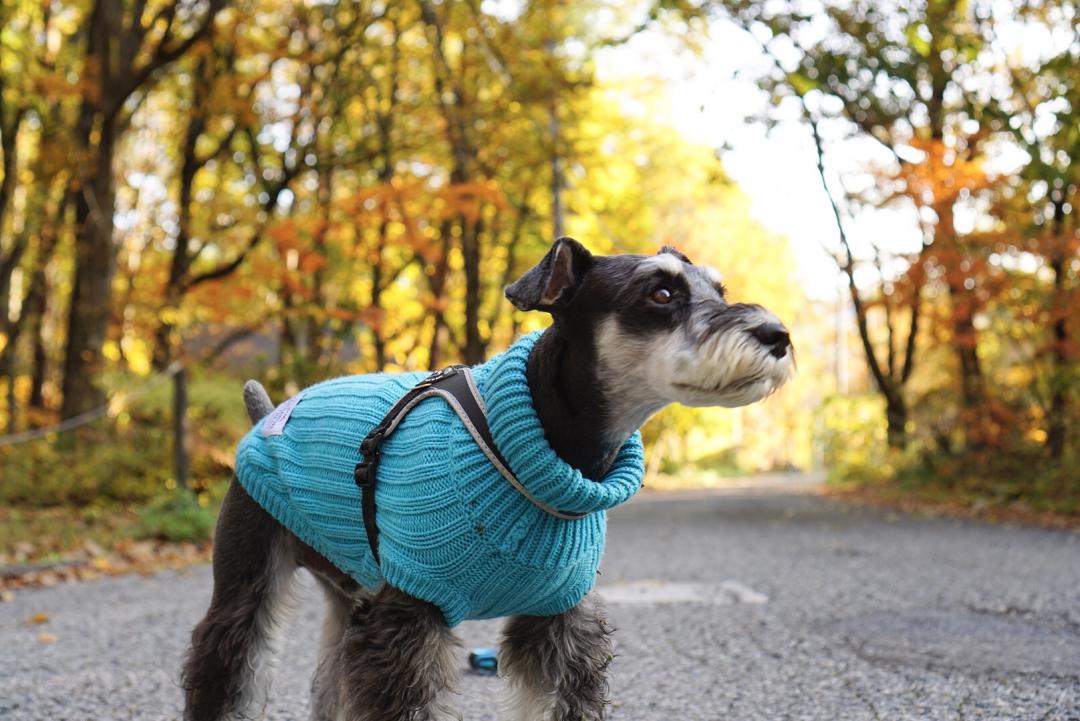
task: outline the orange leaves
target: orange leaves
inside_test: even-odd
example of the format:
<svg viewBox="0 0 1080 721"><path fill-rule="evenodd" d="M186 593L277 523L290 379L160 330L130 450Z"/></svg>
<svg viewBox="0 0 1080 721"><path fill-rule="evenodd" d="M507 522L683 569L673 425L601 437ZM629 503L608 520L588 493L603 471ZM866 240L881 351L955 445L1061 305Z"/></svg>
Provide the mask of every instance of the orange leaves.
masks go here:
<svg viewBox="0 0 1080 721"><path fill-rule="evenodd" d="M71 82L66 78L55 74L41 74L33 79L33 91L44 97L56 102L65 97L75 97L84 96L92 90L93 86L83 81Z"/></svg>
<svg viewBox="0 0 1080 721"><path fill-rule="evenodd" d="M959 149L941 140L915 138L907 144L922 154L921 159L904 162L898 172L886 178L902 181L904 185L903 194L909 197L919 206L932 207L955 203L963 193L972 193L988 187L991 181L984 169L982 157L973 155L968 151Z"/></svg>
<svg viewBox="0 0 1080 721"><path fill-rule="evenodd" d="M275 241L279 253L284 254L291 250L298 250L307 244L301 235L310 235L311 225L322 222L315 219L296 220L291 218L286 218L275 223L269 230L270 237Z"/></svg>
<svg viewBox="0 0 1080 721"><path fill-rule="evenodd" d="M298 270L301 275L310 275L327 266L327 261L324 255L316 251L310 251L301 253L298 264Z"/></svg>
<svg viewBox="0 0 1080 721"><path fill-rule="evenodd" d="M439 177L395 176L389 182L366 188L354 194L342 209L351 215L358 235L370 234L369 242L358 245L354 252L369 264L377 263L377 258L370 257L371 243L386 246L403 246L409 248L426 263L441 262L442 232L462 223L474 225L487 215L503 212L509 207L506 194L496 180L476 180L453 184L444 184Z"/></svg>
<svg viewBox="0 0 1080 721"><path fill-rule="evenodd" d="M458 215L464 216L469 222L474 223L478 220L485 205L489 204L497 209L501 209L507 206L506 198L499 187L497 181L474 181L449 185L444 188L438 196L444 204L445 211L451 216Z"/></svg>
<svg viewBox="0 0 1080 721"><path fill-rule="evenodd" d="M279 256L284 260L284 267L280 268L278 277L291 292L298 294L306 300L312 300L313 296L308 282L313 275L327 267L327 260L324 249L316 246L325 246L330 224L321 218L284 219L275 224L269 233L275 242Z"/></svg>
<svg viewBox="0 0 1080 721"><path fill-rule="evenodd" d="M25 622L27 625L36 626L47 623L50 619L48 613L39 612L26 619ZM38 635L39 642L47 644L55 642L58 638L56 635L48 631L43 630Z"/></svg>
<svg viewBox="0 0 1080 721"><path fill-rule="evenodd" d="M487 206L499 210L509 207L506 197L497 180L474 180L453 184L444 184L433 179L395 177L388 183L365 189L353 196L352 211L357 220L394 220L403 221L407 218L422 217L431 222L463 217L469 222L475 222Z"/></svg>

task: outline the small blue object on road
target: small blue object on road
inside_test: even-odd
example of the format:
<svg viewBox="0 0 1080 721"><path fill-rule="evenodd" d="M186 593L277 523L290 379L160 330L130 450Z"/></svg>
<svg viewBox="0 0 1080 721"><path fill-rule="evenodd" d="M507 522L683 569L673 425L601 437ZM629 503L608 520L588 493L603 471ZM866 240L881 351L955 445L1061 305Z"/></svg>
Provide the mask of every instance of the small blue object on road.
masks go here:
<svg viewBox="0 0 1080 721"><path fill-rule="evenodd" d="M474 648L470 653L468 657L470 668L478 672L488 674L495 674L497 671L497 648Z"/></svg>

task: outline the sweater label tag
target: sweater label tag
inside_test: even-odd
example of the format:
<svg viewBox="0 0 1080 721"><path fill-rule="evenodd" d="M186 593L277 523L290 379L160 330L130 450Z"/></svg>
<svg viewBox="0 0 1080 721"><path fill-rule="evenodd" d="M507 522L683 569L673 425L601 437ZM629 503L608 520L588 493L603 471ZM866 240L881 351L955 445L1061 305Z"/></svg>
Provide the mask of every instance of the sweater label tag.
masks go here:
<svg viewBox="0 0 1080 721"><path fill-rule="evenodd" d="M275 408L267 418L262 428L262 435L266 437L282 435L286 424L290 417L292 412L305 394L301 391Z"/></svg>

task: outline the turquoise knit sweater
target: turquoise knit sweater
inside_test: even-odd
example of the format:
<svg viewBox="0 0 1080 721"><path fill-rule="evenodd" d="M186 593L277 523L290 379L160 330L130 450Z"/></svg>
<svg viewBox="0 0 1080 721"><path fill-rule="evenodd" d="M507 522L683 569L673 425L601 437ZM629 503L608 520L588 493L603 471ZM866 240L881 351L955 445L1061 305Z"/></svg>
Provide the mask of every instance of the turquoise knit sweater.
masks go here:
<svg viewBox="0 0 1080 721"><path fill-rule="evenodd" d="M360 494L352 477L360 442L401 396L426 375L421 373L359 375L330 380L308 388L255 425L238 446L236 472L241 485L264 508L300 538L367 589L383 581L440 607L451 627L463 620L520 614L553 615L574 607L593 586L605 542L606 510L628 500L640 488L644 470L641 436L635 433L620 450L610 471L601 481L592 481L560 459L548 444L532 403L524 372L529 353L540 333L523 336L507 352L473 368L474 381L485 402L492 436L514 473L534 498L562 511L590 514L577 520L558 519L533 505L496 471L445 400L436 396L419 402L382 446L376 489L381 567L371 556L360 512Z"/></svg>

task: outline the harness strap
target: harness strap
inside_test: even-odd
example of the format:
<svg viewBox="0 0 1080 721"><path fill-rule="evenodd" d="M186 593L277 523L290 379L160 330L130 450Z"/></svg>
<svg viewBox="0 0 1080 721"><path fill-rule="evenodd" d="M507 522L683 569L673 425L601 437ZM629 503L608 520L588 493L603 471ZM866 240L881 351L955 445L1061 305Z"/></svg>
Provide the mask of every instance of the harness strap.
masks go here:
<svg viewBox="0 0 1080 721"><path fill-rule="evenodd" d="M375 486L381 443L394 432L409 411L426 398L439 395L450 405L481 450L500 474L522 495L540 509L560 519L573 520L582 518L588 514L560 511L532 496L512 471L510 465L498 450L486 419L486 406L474 383L471 371L467 366L453 365L435 372L419 382L397 401L378 425L373 428L360 444L361 460L354 469L354 477L361 494L361 511L367 537L375 562L379 563L378 540L378 527L376 521Z"/></svg>

